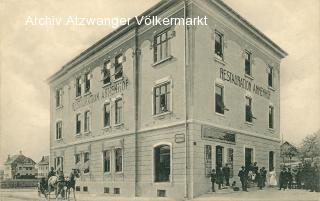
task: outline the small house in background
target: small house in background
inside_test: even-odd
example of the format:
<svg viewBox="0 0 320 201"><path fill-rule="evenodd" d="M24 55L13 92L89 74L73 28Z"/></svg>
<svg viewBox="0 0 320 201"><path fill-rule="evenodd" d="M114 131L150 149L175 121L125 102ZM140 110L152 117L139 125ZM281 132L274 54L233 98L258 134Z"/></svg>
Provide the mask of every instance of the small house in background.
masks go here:
<svg viewBox="0 0 320 201"><path fill-rule="evenodd" d="M37 173L35 166L36 163L30 158L23 155L21 151L18 155L14 155L12 156L8 155L8 157L4 165L5 166L4 171L4 180L9 179L33 179L36 177Z"/></svg>
<svg viewBox="0 0 320 201"><path fill-rule="evenodd" d="M42 156L42 158L37 165L38 174L37 177L40 178L46 177L48 176L49 168L49 156Z"/></svg>
<svg viewBox="0 0 320 201"><path fill-rule="evenodd" d="M286 141L282 143L280 147L281 153L280 152L282 160L281 164L285 166L298 166L300 162L299 156L299 152L297 146L293 145L294 144L287 142L289 141Z"/></svg>

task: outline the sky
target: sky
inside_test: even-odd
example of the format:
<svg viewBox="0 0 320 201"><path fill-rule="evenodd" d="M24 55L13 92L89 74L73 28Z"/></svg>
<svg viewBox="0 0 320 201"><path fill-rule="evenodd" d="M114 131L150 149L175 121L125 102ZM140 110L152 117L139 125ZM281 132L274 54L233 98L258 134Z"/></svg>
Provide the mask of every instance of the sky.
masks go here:
<svg viewBox="0 0 320 201"><path fill-rule="evenodd" d="M66 63L97 41L113 30L110 26L26 26L25 21L28 16L47 16L64 17L68 16L97 17L132 17L140 14L159 1L156 0L123 0L36 0L0 0L0 143L0 164L6 160L8 154L18 154L20 149L26 155L38 162L42 155L49 155L49 88L46 82L47 78L60 69L62 65ZM320 128L320 15L320 0L223 0L232 8L286 51L290 55L282 61L281 68L281 133L284 139L298 145L306 135L311 134Z"/></svg>

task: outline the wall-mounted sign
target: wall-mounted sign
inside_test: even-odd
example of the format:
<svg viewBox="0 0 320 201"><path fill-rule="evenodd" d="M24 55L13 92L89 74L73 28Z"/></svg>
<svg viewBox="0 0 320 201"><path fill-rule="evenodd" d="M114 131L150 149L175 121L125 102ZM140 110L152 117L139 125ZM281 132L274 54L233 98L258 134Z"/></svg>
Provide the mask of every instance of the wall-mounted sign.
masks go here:
<svg viewBox="0 0 320 201"><path fill-rule="evenodd" d="M215 140L220 140L222 141L235 143L235 133L234 133L231 131L221 129L210 126L204 125L203 126L202 124L201 129L202 138L206 139Z"/></svg>
<svg viewBox="0 0 320 201"><path fill-rule="evenodd" d="M85 96L82 97L75 101L72 105L74 111L80 108L93 103L99 100L100 98L103 99L121 92L128 88L128 83L129 83L127 78L125 78L116 82L111 83L108 86L104 87L102 91L98 93Z"/></svg>
<svg viewBox="0 0 320 201"><path fill-rule="evenodd" d="M227 70L223 68L220 68L220 77L223 81L227 81L231 83L248 91L252 92L265 98L270 99L271 92L269 90L257 85L258 84L253 83L253 84L248 80Z"/></svg>

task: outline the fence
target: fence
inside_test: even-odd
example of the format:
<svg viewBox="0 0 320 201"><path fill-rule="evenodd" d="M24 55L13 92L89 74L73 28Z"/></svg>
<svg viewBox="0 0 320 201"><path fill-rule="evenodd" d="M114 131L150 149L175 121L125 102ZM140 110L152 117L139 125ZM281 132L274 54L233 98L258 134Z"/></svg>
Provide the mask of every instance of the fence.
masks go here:
<svg viewBox="0 0 320 201"><path fill-rule="evenodd" d="M1 189L16 188L25 188L36 187L38 182L38 180L36 179L16 179L14 180L6 180L0 181L0 187Z"/></svg>

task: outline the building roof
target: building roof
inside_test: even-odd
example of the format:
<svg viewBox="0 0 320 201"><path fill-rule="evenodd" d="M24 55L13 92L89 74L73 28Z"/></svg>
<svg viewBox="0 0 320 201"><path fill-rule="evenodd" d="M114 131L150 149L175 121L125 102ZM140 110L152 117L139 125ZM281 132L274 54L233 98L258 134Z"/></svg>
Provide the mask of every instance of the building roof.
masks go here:
<svg viewBox="0 0 320 201"><path fill-rule="evenodd" d="M17 163L30 163L35 164L35 162L30 158L23 155L22 154L21 152L20 154L11 156L9 155L5 163L5 165L9 165Z"/></svg>
<svg viewBox="0 0 320 201"><path fill-rule="evenodd" d="M38 165L48 165L49 163L49 156L43 156L41 160L39 161Z"/></svg>
<svg viewBox="0 0 320 201"><path fill-rule="evenodd" d="M49 84L55 80L62 75L68 72L72 68L86 59L104 47L108 45L121 36L130 31L137 26L137 22L136 22L133 17L130 21L129 26L128 24L121 26L101 39L85 50L73 59L64 65L63 65L61 69L48 78L47 81ZM277 45L270 39L241 16L235 11L221 0L211 0L214 4L219 6L223 10L233 19L239 22L252 33L256 35L260 39L268 46L281 56L283 58L288 55L286 52ZM161 12L172 5L178 2L182 2L182 0L178 1L162 0L137 17L146 16L154 16Z"/></svg>

